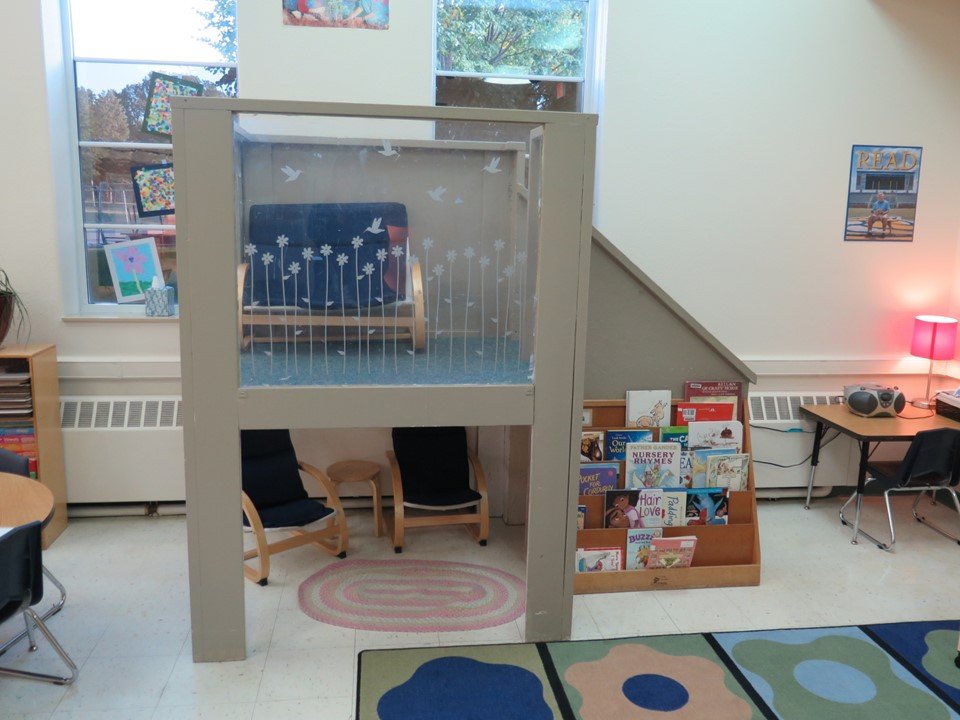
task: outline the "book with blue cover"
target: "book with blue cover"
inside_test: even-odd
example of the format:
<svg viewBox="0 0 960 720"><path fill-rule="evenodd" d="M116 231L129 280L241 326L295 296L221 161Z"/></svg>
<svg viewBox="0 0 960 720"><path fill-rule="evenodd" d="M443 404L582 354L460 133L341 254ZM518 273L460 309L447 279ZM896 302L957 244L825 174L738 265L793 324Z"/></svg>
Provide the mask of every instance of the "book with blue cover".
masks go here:
<svg viewBox="0 0 960 720"><path fill-rule="evenodd" d="M662 528L639 528L627 530L626 553L626 570L632 570L644 569L649 553L651 541L662 536Z"/></svg>
<svg viewBox="0 0 960 720"><path fill-rule="evenodd" d="M731 447L718 447L716 448L699 448L690 451L692 456L692 481L689 487L694 488L703 488L708 486L707 479L707 474L708 458L715 455L731 455L735 454L735 448Z"/></svg>
<svg viewBox="0 0 960 720"><path fill-rule="evenodd" d="M580 463L580 472L579 495L602 495L608 490L612 490L618 487L620 463L596 462L594 463Z"/></svg>
<svg viewBox="0 0 960 720"><path fill-rule="evenodd" d="M653 431L645 429L607 429L605 432L605 443L604 460L609 461L621 461L626 459L626 444L631 443L653 441Z"/></svg>
<svg viewBox="0 0 960 720"><path fill-rule="evenodd" d="M687 491L686 525L704 525L727 524L729 510L727 488L695 488Z"/></svg>

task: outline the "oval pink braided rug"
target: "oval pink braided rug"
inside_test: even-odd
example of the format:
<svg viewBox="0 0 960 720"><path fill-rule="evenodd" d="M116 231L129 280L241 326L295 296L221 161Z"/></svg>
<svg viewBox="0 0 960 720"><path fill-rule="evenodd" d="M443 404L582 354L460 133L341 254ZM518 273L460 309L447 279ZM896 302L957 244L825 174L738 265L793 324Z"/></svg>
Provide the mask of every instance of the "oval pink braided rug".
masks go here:
<svg viewBox="0 0 960 720"><path fill-rule="evenodd" d="M525 582L518 577L495 568L474 564L424 560L365 560L347 559L327 566L307 579L298 588L301 611L318 621L354 629L398 632L437 632L474 630L500 625L515 620L525 610Z"/></svg>

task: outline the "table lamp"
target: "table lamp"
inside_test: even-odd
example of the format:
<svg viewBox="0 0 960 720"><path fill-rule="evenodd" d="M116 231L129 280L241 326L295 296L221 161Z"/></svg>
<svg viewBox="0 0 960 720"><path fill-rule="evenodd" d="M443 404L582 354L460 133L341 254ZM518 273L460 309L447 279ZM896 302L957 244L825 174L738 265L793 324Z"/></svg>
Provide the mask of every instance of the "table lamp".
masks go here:
<svg viewBox="0 0 960 720"><path fill-rule="evenodd" d="M923 398L911 400L912 405L919 408L931 408L933 403L930 398L930 394L933 365L933 360L945 360L954 358L958 322L956 318L932 315L920 315L915 317L911 349L911 355L929 359L930 363L928 373L926 392Z"/></svg>

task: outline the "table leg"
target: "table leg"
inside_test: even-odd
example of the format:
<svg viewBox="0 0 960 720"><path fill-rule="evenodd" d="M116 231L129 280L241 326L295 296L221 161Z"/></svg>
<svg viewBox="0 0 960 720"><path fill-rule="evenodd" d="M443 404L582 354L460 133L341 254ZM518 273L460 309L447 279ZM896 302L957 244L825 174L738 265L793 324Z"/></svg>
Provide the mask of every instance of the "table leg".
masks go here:
<svg viewBox="0 0 960 720"><path fill-rule="evenodd" d="M41 621L45 621L60 611L65 604L66 596L66 592L64 587L50 571L44 566L42 566L43 573L59 591L60 598L41 616ZM18 642L24 637L28 635L28 630L26 629L0 646L0 656L8 649Z"/></svg>
<svg viewBox="0 0 960 720"><path fill-rule="evenodd" d="M819 455L822 437L825 433L825 425L821 422L817 422L816 428L814 434L814 443L811 458L811 465L806 498L804 509L809 509L810 505L816 469L819 461Z"/></svg>

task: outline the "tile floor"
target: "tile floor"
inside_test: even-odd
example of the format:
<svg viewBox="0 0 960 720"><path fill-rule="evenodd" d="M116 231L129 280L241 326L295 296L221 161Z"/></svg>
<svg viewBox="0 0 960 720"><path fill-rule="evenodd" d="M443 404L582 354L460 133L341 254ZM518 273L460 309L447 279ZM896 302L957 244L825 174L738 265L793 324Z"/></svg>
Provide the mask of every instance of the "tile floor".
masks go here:
<svg viewBox="0 0 960 720"><path fill-rule="evenodd" d="M184 521L183 517L77 519L45 555L45 563L69 589L65 609L49 622L52 630L81 668L79 681L70 688L0 678L0 720L172 720L349 719L353 715L356 653L365 648L521 641L524 620L476 632L418 634L362 632L317 623L299 611L297 586L322 564L336 561L305 547L273 557L269 587L246 584L248 659L240 663L194 664L191 658ZM762 582L759 587L589 595L574 598L574 639L688 632L812 626L960 617L960 575L954 572L960 548L909 519L909 498L898 499L899 537L895 553L885 553L868 544L850 545L848 531L836 521L837 498L816 501L812 510L803 511L798 501L762 502L759 508L763 559ZM478 548L461 528L409 532L405 558L443 557L490 564L522 576L524 572L524 529L494 524L489 548ZM351 557L393 558L387 539L372 537L370 512L351 511ZM58 661L42 639L38 653L28 653L23 642L6 652L0 663L27 668L55 668ZM883 521L878 499L868 500L864 521L875 527ZM0 641L20 629L13 619L0 628ZM956 515L936 507L933 514L956 523Z"/></svg>

